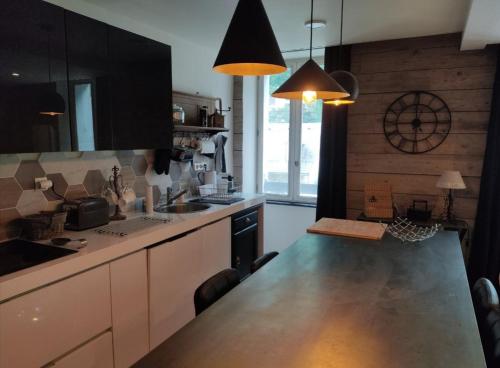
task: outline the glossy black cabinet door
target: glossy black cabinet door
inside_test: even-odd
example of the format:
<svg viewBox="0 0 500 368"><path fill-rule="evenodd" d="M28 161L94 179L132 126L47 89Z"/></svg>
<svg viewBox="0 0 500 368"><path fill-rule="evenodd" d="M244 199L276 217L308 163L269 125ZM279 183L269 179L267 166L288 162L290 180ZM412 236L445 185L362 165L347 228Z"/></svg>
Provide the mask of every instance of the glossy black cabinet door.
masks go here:
<svg viewBox="0 0 500 368"><path fill-rule="evenodd" d="M72 148L76 151L113 150L113 132L112 127L110 87L111 83L109 54L108 49L108 25L90 18L72 12L66 11L68 76L69 96L71 117L72 137Z"/></svg>
<svg viewBox="0 0 500 368"><path fill-rule="evenodd" d="M63 9L39 0L17 0L13 1L2 1L0 8L0 153L67 151L71 150L71 141L67 100L67 84L64 15ZM43 105L48 96L53 96L56 92L64 102L65 113L60 115L41 115L47 107Z"/></svg>
<svg viewBox="0 0 500 368"><path fill-rule="evenodd" d="M112 105L113 149L168 148L172 146L172 95L171 66L171 51L169 46L114 27L109 27L108 34L108 44L111 64L112 78L111 87Z"/></svg>

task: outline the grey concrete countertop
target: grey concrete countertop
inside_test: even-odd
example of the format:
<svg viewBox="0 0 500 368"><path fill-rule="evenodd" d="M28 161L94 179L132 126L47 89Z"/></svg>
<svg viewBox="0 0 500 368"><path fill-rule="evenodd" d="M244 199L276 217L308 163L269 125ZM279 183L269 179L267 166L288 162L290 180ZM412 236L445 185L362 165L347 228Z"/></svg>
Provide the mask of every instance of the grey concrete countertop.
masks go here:
<svg viewBox="0 0 500 368"><path fill-rule="evenodd" d="M403 368L423 367L430 368L473 368L486 367L475 318L458 237L455 232L442 232L419 245L404 245L387 234L380 242L307 234L272 261L237 287L135 365L143 368L179 367L239 367L288 367Z"/></svg>

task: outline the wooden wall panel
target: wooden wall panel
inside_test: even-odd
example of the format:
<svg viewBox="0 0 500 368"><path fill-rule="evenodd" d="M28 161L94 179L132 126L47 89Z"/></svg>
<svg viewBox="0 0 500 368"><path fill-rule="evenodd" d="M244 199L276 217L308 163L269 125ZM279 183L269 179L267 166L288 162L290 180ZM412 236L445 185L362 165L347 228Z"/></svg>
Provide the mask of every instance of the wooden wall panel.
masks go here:
<svg viewBox="0 0 500 368"><path fill-rule="evenodd" d="M455 68L449 69L434 69L407 71L388 72L364 74L358 74L359 83L363 86L363 93L367 94L371 93L400 92L411 90L440 91L444 90L467 89L477 89L492 88L493 84L491 77L495 70L495 65L489 66Z"/></svg>
<svg viewBox="0 0 500 368"><path fill-rule="evenodd" d="M442 98L447 104L452 112L490 112L492 89L474 89L470 90L432 91ZM363 85L360 84L361 94L357 102L349 107L349 115L364 114L384 114L387 108L395 99L399 97L405 92L411 91L411 89L395 93L363 94Z"/></svg>
<svg viewBox="0 0 500 368"><path fill-rule="evenodd" d="M495 57L494 48L488 48L485 53L485 50L460 51L457 45L449 47L435 47L415 49L410 48L405 50L382 53L360 54L352 54L352 60L351 69L355 74L366 73L375 73L401 71L432 70L452 68L495 66Z"/></svg>
<svg viewBox="0 0 500 368"><path fill-rule="evenodd" d="M452 119L453 123L451 129L451 133L486 133L487 131L490 113L488 110L483 112L454 112L452 115ZM361 114L355 115L353 114L349 116L349 122L348 126L349 134L365 134L378 133L383 134L383 121L385 114ZM421 114L422 118L425 118L427 114Z"/></svg>
<svg viewBox="0 0 500 368"><path fill-rule="evenodd" d="M467 155L482 156L484 153L486 138L486 133L477 133L475 134L449 134L442 144L426 154L426 156L435 155ZM348 144L348 153L391 153L396 154L402 152L389 144L384 134L354 134L349 137Z"/></svg>
<svg viewBox="0 0 500 368"><path fill-rule="evenodd" d="M349 190L363 191L365 183L374 182L387 182L391 183L393 192L402 194L442 195L442 191L435 186L440 175L414 175L388 174L375 173L357 172L349 172L347 176L347 183ZM464 177L464 179L467 189L456 192L456 197L463 198L478 198L479 194L480 180L478 177Z"/></svg>
<svg viewBox="0 0 500 368"><path fill-rule="evenodd" d="M392 184L396 204L403 211L416 199L426 199L433 206L435 217L443 211L443 192L434 185L444 170L460 170L468 188L463 191L457 191L455 207L457 215L472 224L475 218L490 110L490 106L496 61L495 48L463 52L459 50L460 34L445 35L377 42L353 45L351 53L352 69L359 77L361 94L357 103L349 107L348 137L347 192L348 218L355 218L362 212L364 204L363 190L365 183L387 181ZM386 109L398 97L413 90L431 91L441 97L448 105L452 113L452 127L449 136L441 146L427 153L414 155L402 153L390 145L383 133L383 120Z"/></svg>
<svg viewBox="0 0 500 368"><path fill-rule="evenodd" d="M418 154L420 155L398 154L364 154L348 153L347 158L347 168L348 172L369 172L391 174L440 175L444 170L459 170L463 176L475 176L480 177L482 169L482 157L476 156L440 155Z"/></svg>

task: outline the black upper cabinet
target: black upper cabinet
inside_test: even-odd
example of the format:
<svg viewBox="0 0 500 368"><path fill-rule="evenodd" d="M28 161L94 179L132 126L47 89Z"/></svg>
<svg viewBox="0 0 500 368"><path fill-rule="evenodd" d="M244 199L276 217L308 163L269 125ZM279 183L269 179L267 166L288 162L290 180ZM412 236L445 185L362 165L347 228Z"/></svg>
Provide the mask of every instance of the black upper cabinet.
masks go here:
<svg viewBox="0 0 500 368"><path fill-rule="evenodd" d="M38 0L10 0L2 3L0 10L0 153L64 151L83 151L129 149L168 148L172 146L172 109L171 51L169 46L134 34ZM44 109L42 101L56 91L64 100L65 113L53 116L40 114Z"/></svg>
<svg viewBox="0 0 500 368"><path fill-rule="evenodd" d="M117 28L109 27L108 42L111 63L112 77L111 89L112 105L113 145L114 149L147 148L169 148L172 140L172 125L169 119L172 115L172 104L171 59L170 48L160 43Z"/></svg>
<svg viewBox="0 0 500 368"><path fill-rule="evenodd" d="M110 64L108 46L108 25L81 15L67 11L66 16L69 99L70 103L73 150L80 151L107 150L113 149L113 135L111 109L111 98L110 91L111 85Z"/></svg>
<svg viewBox="0 0 500 368"><path fill-rule="evenodd" d="M63 9L41 1L25 0L3 1L0 10L0 153L70 151L71 147L69 116L67 106L67 83L64 14ZM65 113L61 115L49 115L41 114L47 107L42 105L56 93L64 100Z"/></svg>

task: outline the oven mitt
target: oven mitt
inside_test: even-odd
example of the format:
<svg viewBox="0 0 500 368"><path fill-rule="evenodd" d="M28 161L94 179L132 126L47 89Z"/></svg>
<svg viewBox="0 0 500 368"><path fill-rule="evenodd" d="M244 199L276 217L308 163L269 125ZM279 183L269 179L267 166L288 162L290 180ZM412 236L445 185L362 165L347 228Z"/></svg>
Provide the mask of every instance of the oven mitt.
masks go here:
<svg viewBox="0 0 500 368"><path fill-rule="evenodd" d="M155 152L154 162L153 166L156 173L159 175L163 174L167 175L169 174L170 162L171 153L172 153L171 149L156 149Z"/></svg>

